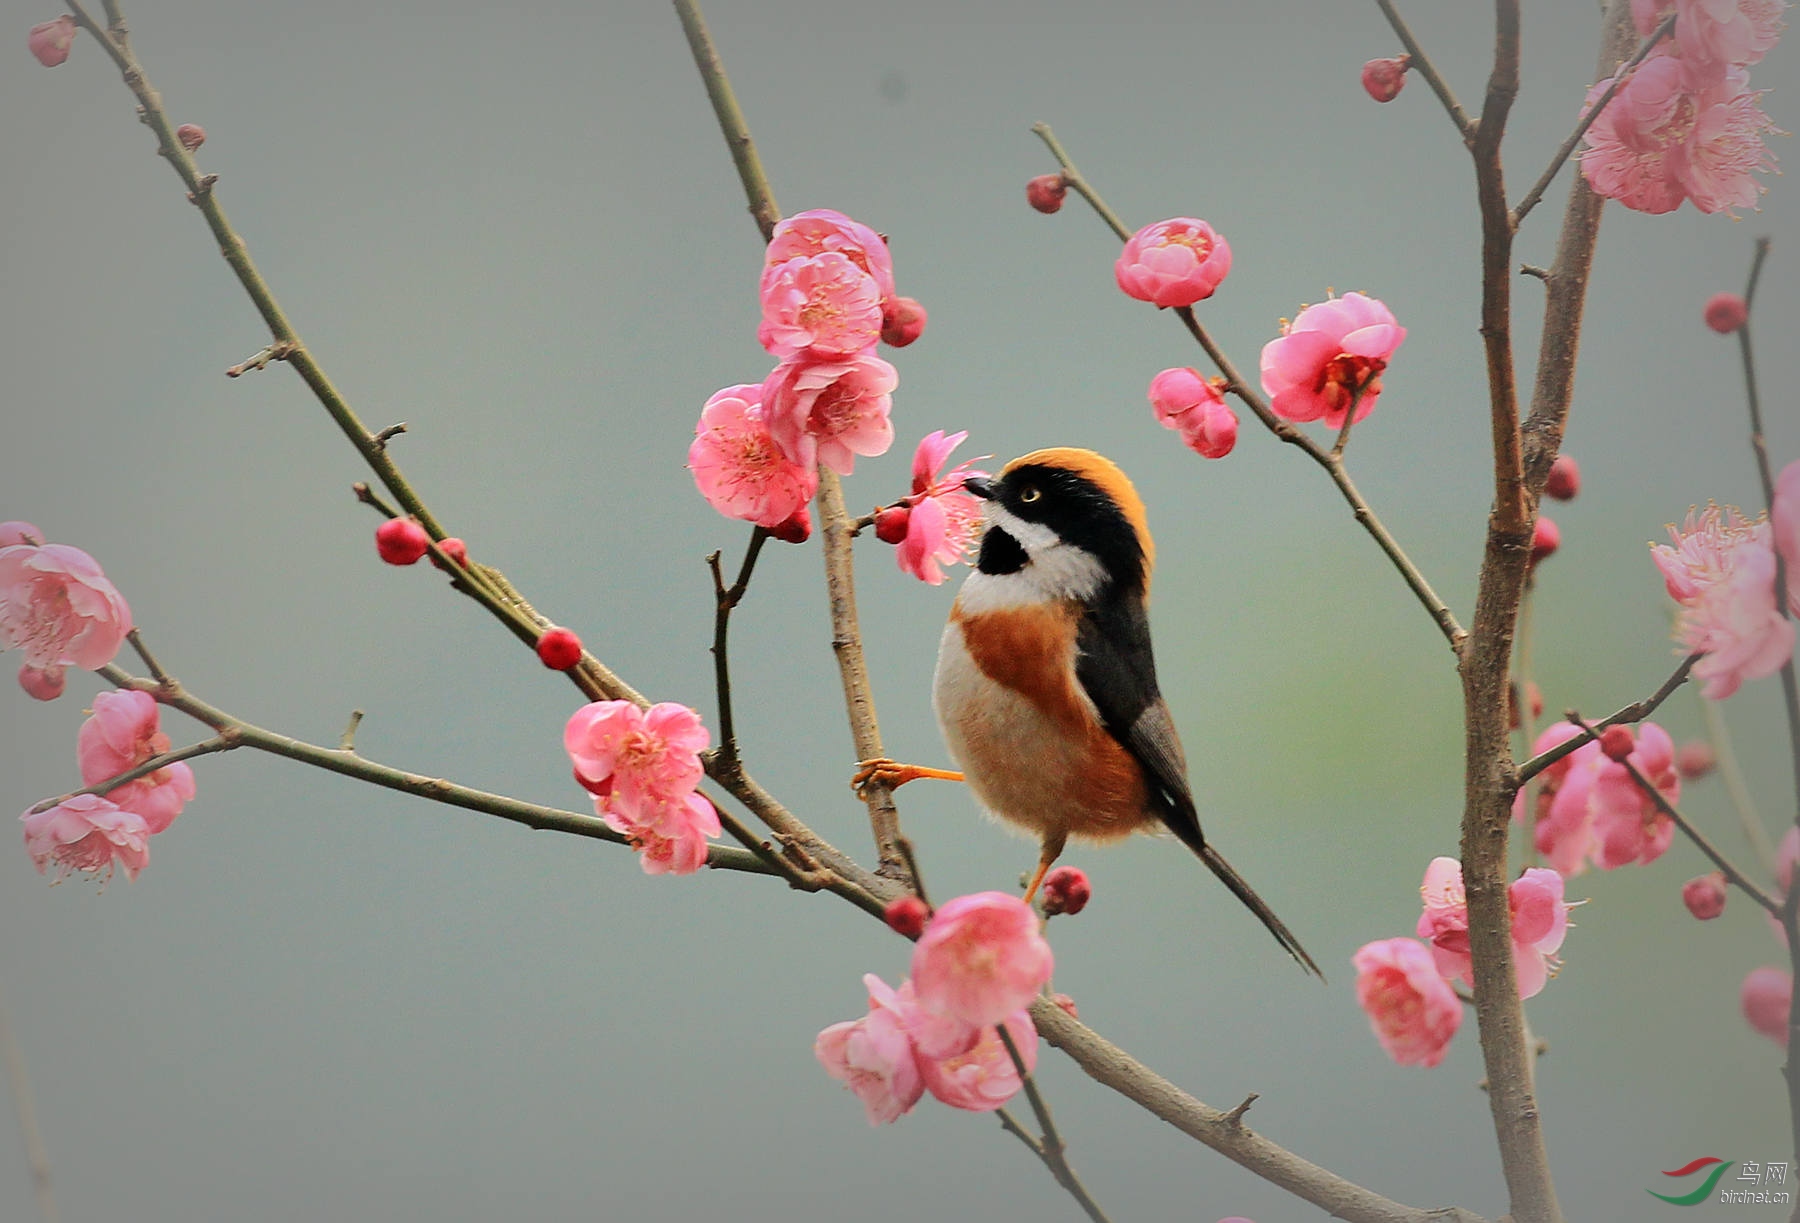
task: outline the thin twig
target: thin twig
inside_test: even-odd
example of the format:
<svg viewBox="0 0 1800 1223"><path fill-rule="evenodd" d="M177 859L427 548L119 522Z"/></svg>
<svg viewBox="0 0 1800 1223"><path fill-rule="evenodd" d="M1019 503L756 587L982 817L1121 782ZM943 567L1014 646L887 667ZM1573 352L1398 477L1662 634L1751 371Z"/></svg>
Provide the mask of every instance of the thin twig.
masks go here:
<svg viewBox="0 0 1800 1223"><path fill-rule="evenodd" d="M1066 1145L1057 1130L1050 1110L1010 1033L1003 1023L996 1030L1018 1074L1024 1091L1042 1132L1040 1154L1055 1178L1076 1200L1094 1223L1108 1223L1107 1217L1082 1184L1066 1156Z"/></svg>
<svg viewBox="0 0 1800 1223"><path fill-rule="evenodd" d="M1597 737L1599 732L1615 724L1636 723L1647 717L1688 680L1692 667L1705 655L1693 654L1686 657L1671 675L1651 697L1627 705L1595 724L1593 731L1572 737L1519 765L1514 772L1515 782L1521 785Z"/></svg>
<svg viewBox="0 0 1800 1223"><path fill-rule="evenodd" d="M1764 909L1779 916L1781 912L1781 901L1767 892L1747 874L1736 866L1684 817L1681 813L1643 773L1634 762L1628 758L1620 761L1636 785L1720 871ZM1571 710L1566 719L1592 735L1597 735L1599 731Z"/></svg>
<svg viewBox="0 0 1800 1223"><path fill-rule="evenodd" d="M207 755L228 751L241 745L231 730L227 729L212 737L183 748L161 753L92 786L40 801L25 814L39 814L81 795L102 796L173 764ZM167 680L152 682L158 688L169 687Z"/></svg>
<svg viewBox="0 0 1800 1223"><path fill-rule="evenodd" d="M345 729L341 734L338 746L339 751L347 753L353 753L356 733L365 715L364 711L360 709L354 709L351 713Z"/></svg>
<svg viewBox="0 0 1800 1223"><path fill-rule="evenodd" d="M674 0L674 5L747 197L749 210L767 244L781 215L741 110L698 6L690 0Z"/></svg>
<svg viewBox="0 0 1800 1223"><path fill-rule="evenodd" d="M24 1053L15 1036L2 1000L0 1000L0 1062L3 1066L23 1137L35 1198L43 1223L56 1223L58 1217L52 1190L51 1170L47 1151L37 1119L34 1096Z"/></svg>
<svg viewBox="0 0 1800 1223"><path fill-rule="evenodd" d="M713 652L719 714L721 768L739 769L741 762L732 707L728 646L730 615L745 596L759 555L769 536L765 528L756 525L752 531L736 580L730 588L725 587L720 566L720 554L716 551L707 558L713 579L715 596L715 616Z"/></svg>
<svg viewBox="0 0 1800 1223"><path fill-rule="evenodd" d="M1227 386L1278 439L1300 449L1327 472L1351 508L1356 519L1390 559L1455 651L1459 652L1466 634L1449 608L1358 491L1340 457L1320 445L1290 423L1275 416L1258 390L1246 379L1198 321L1191 307L1179 307L1173 311L1226 379ZM1123 241L1132 233L1079 172L1047 124L1037 123L1032 128L1056 159L1068 183L1080 193Z"/></svg>
<svg viewBox="0 0 1800 1223"><path fill-rule="evenodd" d="M1677 14L1671 14L1643 41L1632 58L1614 73L1610 84L1593 106L1589 107L1570 134L1553 156L1548 166L1533 186L1510 212L1511 227L1516 231L1525 216L1535 207L1579 142L1625 82L1628 76L1650 53L1659 42L1673 31Z"/></svg>
<svg viewBox="0 0 1800 1223"><path fill-rule="evenodd" d="M1744 373L1751 428L1751 444L1763 490L1765 507L1773 514L1775 485L1765 437L1751 337L1754 302L1762 269L1770 249L1771 239L1765 236L1756 240L1753 258L1744 295L1746 318L1737 330ZM1796 824L1800 826L1800 684L1796 680L1796 669L1791 655L1780 669L1784 703L1790 735L1790 755L1793 772ZM1774 603L1783 619L1789 616L1787 592L1787 561L1780 548L1775 548Z"/></svg>
<svg viewBox="0 0 1800 1223"><path fill-rule="evenodd" d="M160 683L172 682L166 671L162 668L143 641L140 631L135 627L127 633L127 639L153 677Z"/></svg>
<svg viewBox="0 0 1800 1223"><path fill-rule="evenodd" d="M1375 0L1378 6L1401 41L1411 59L1411 66L1417 69L1437 96L1455 125L1465 146L1472 144L1475 133L1475 125L1458 101L1422 46L1414 36L1390 0Z"/></svg>

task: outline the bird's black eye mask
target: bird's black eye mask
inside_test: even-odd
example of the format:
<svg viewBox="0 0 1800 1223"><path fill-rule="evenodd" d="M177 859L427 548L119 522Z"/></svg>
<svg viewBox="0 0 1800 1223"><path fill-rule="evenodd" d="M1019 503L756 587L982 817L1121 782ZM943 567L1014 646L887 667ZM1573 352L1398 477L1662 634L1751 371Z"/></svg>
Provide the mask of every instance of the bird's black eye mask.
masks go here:
<svg viewBox="0 0 1800 1223"><path fill-rule="evenodd" d="M1009 471L993 485L992 498L1020 520L1044 524L1062 540L1097 557L1111 576L1127 589L1143 587L1145 560L1137 532L1116 502L1091 481L1064 468L1032 463ZM1024 553L1017 541L995 527L984 538L978 566L982 572L1013 573L1024 564ZM988 569L989 546L996 548L995 563L1000 564L1017 554L1018 560L1009 568ZM1006 541L1002 544L993 539L997 534Z"/></svg>

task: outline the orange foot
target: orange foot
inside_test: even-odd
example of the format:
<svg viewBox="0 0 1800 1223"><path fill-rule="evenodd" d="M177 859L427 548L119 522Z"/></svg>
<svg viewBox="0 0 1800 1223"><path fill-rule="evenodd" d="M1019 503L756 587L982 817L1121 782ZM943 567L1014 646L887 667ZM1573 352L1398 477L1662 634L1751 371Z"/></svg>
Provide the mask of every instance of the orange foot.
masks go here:
<svg viewBox="0 0 1800 1223"><path fill-rule="evenodd" d="M871 787L881 786L893 790L910 781L922 779L934 779L961 782L965 776L959 772L905 764L884 757L861 761L852 779L852 787L859 796L864 796Z"/></svg>

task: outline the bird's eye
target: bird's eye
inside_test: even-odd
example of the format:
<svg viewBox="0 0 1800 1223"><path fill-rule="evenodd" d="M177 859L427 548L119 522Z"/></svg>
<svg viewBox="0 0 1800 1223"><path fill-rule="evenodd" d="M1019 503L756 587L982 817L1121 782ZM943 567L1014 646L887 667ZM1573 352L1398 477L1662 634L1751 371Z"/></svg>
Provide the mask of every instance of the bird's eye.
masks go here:
<svg viewBox="0 0 1800 1223"><path fill-rule="evenodd" d="M1020 491L1020 501L1024 504L1030 504L1039 500L1042 495L1041 490L1036 487L1028 485Z"/></svg>

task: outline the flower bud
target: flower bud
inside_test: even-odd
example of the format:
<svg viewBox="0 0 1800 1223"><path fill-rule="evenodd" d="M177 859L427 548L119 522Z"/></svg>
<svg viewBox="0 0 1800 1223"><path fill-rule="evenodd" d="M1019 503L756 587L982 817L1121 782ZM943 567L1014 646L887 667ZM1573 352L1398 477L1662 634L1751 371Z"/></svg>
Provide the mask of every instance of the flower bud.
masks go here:
<svg viewBox="0 0 1800 1223"><path fill-rule="evenodd" d="M1534 526L1530 559L1533 565L1556 552L1560 545L1560 530L1552 520L1540 514Z"/></svg>
<svg viewBox="0 0 1800 1223"><path fill-rule="evenodd" d="M897 348L905 347L917 340L924 330L927 322L927 312L919 302L909 297L894 297L883 309L881 339L890 346Z"/></svg>
<svg viewBox="0 0 1800 1223"><path fill-rule="evenodd" d="M54 700L63 694L65 687L65 667L55 666L41 669L23 665L18 674L19 685L33 699L44 701Z"/></svg>
<svg viewBox="0 0 1800 1223"><path fill-rule="evenodd" d="M1544 702L1541 690L1535 681L1528 680L1525 685L1525 696L1527 706L1533 719L1541 718L1544 708Z"/></svg>
<svg viewBox="0 0 1800 1223"><path fill-rule="evenodd" d="M545 631L538 639L535 648L540 661L549 669L562 671L574 667L581 660L583 648L578 636L567 628L556 627Z"/></svg>
<svg viewBox="0 0 1800 1223"><path fill-rule="evenodd" d="M1718 333L1729 334L1741 328L1748 321L1748 305L1742 296L1730 293L1717 293L1708 299L1703 309L1703 318L1708 327Z"/></svg>
<svg viewBox="0 0 1800 1223"><path fill-rule="evenodd" d="M1544 491L1547 496L1560 501L1573 500L1579 492L1580 480L1579 466L1573 456L1566 454L1559 454L1550 467Z"/></svg>
<svg viewBox="0 0 1800 1223"><path fill-rule="evenodd" d="M42 532L32 524L21 520L0 521L0 547L22 544L41 546L45 540Z"/></svg>
<svg viewBox="0 0 1800 1223"><path fill-rule="evenodd" d="M1070 866L1060 866L1049 872L1043 880L1043 905L1046 916L1061 914L1075 915L1085 907L1091 898L1091 886L1085 873L1078 868Z"/></svg>
<svg viewBox="0 0 1800 1223"><path fill-rule="evenodd" d="M908 894L899 897L888 903L884 910L884 919L890 928L905 937L916 939L921 935L930 916L930 909L917 895Z"/></svg>
<svg viewBox="0 0 1800 1223"><path fill-rule="evenodd" d="M448 537L438 542L438 549L459 567L466 568L468 563L467 550L464 541L456 537ZM434 555L431 562L442 570L443 566Z"/></svg>
<svg viewBox="0 0 1800 1223"><path fill-rule="evenodd" d="M1758 967L1747 974L1740 991L1740 1005L1746 1021L1752 1029L1785 1048L1788 1044L1792 978L1788 972L1774 967Z"/></svg>
<svg viewBox="0 0 1800 1223"><path fill-rule="evenodd" d="M1361 72L1361 81L1364 89L1373 100L1382 104L1393 100L1403 88L1406 73L1410 65L1410 55L1402 55L1397 57L1373 59L1365 63Z"/></svg>
<svg viewBox="0 0 1800 1223"><path fill-rule="evenodd" d="M1689 912L1698 920L1711 920L1719 916L1725 908L1727 896L1724 874L1718 870L1686 881L1682 889L1682 899Z"/></svg>
<svg viewBox="0 0 1800 1223"><path fill-rule="evenodd" d="M1062 206L1067 192L1067 182L1061 173L1036 176L1028 181L1026 191L1028 202L1033 209L1046 214L1055 214Z"/></svg>
<svg viewBox="0 0 1800 1223"><path fill-rule="evenodd" d="M184 149L191 153L195 151L203 145L206 139L206 133L199 124L181 124L176 130L175 134L178 141Z"/></svg>
<svg viewBox="0 0 1800 1223"><path fill-rule="evenodd" d="M1073 998L1069 994L1059 992L1051 995L1051 1002L1073 1018L1079 1020L1078 1008Z"/></svg>
<svg viewBox="0 0 1800 1223"><path fill-rule="evenodd" d="M805 543L812 533L812 523L809 510L805 504L801 504L792 516L777 526L768 528L771 536L780 541L795 544Z"/></svg>
<svg viewBox="0 0 1800 1223"><path fill-rule="evenodd" d="M66 14L51 21L34 26L28 33L28 47L32 55L45 67L57 67L67 60L72 42L78 28L75 17Z"/></svg>
<svg viewBox="0 0 1800 1223"><path fill-rule="evenodd" d="M385 521L375 532L378 553L383 561L395 565L412 565L428 552L429 537L421 525L412 518L396 518Z"/></svg>
<svg viewBox="0 0 1800 1223"><path fill-rule="evenodd" d="M882 510L876 515L874 525L877 538L885 543L897 545L905 539L908 529L911 511L906 505L893 505Z"/></svg>
<svg viewBox="0 0 1800 1223"><path fill-rule="evenodd" d="M1678 749L1676 757L1676 768L1681 778L1686 781L1698 780L1710 774L1716 766L1716 756L1710 744L1704 741L1694 740L1681 745Z"/></svg>
<svg viewBox="0 0 1800 1223"><path fill-rule="evenodd" d="M1599 738L1602 753L1613 761L1624 762L1636 748L1635 736L1630 727L1622 724L1605 727Z"/></svg>

